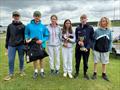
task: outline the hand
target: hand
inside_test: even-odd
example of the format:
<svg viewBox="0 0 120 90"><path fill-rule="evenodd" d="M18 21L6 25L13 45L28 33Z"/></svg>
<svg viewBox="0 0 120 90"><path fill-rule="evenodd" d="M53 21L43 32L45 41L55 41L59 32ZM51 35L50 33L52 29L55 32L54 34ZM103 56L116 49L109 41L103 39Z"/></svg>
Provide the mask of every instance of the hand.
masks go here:
<svg viewBox="0 0 120 90"><path fill-rule="evenodd" d="M79 41L78 43L80 46L84 46L84 45L83 41Z"/></svg>
<svg viewBox="0 0 120 90"><path fill-rule="evenodd" d="M8 49L6 49L5 55L8 55Z"/></svg>
<svg viewBox="0 0 120 90"><path fill-rule="evenodd" d="M63 46L66 47L67 47L67 43L64 43Z"/></svg>
<svg viewBox="0 0 120 90"><path fill-rule="evenodd" d="M89 49L85 48L85 52L89 51L87 50Z"/></svg>
<svg viewBox="0 0 120 90"><path fill-rule="evenodd" d="M37 40L36 43L38 44L42 44L42 41L41 40Z"/></svg>
<svg viewBox="0 0 120 90"><path fill-rule="evenodd" d="M26 39L26 43L30 43L32 39L28 39L27 41Z"/></svg>
<svg viewBox="0 0 120 90"><path fill-rule="evenodd" d="M67 38L67 41L70 41L70 38Z"/></svg>

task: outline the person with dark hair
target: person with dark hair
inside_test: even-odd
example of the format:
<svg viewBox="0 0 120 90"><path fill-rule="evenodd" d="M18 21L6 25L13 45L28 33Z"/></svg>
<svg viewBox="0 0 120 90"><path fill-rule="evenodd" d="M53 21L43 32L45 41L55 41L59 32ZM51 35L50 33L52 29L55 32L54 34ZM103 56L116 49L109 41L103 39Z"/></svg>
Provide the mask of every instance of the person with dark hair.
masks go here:
<svg viewBox="0 0 120 90"><path fill-rule="evenodd" d="M46 46L46 41L48 40L49 34L48 30L45 25L43 25L40 19L41 17L41 13L39 11L35 11L33 14L34 19L32 20L31 21L26 27L25 31L25 35L26 43L30 43L32 39L36 38L39 39L35 42L41 46L42 44L42 48L44 48L45 50ZM43 79L45 77L43 59L39 59L35 61L33 61L34 70L33 79L36 79L38 76L38 62L39 62L41 70L40 69L40 74Z"/></svg>
<svg viewBox="0 0 120 90"><path fill-rule="evenodd" d="M62 47L63 45L62 49L63 63L63 69L64 73L63 76L66 77L67 77L67 73L69 77L69 78L73 78L72 73L72 58L73 52L72 54L73 50L73 47L72 49L74 42L75 44L75 37L74 33L72 29L72 25L70 20L68 19L66 19L63 26L62 31Z"/></svg>
<svg viewBox="0 0 120 90"><path fill-rule="evenodd" d="M6 80L11 80L9 79L13 78L14 70L14 63L15 59L16 51L18 51L19 61L20 65L19 63L20 74L21 76L25 75L24 70L24 53L23 49L24 41L24 33L25 27L21 21L20 20L20 13L18 11L14 11L12 14L13 20L11 24L9 24L7 28L6 41L5 47L7 51L8 55L9 72L9 75L3 79Z"/></svg>
<svg viewBox="0 0 120 90"><path fill-rule="evenodd" d="M49 37L48 44L48 48L49 60L51 72L51 74L59 74L60 64L60 52L61 38L61 29L57 22L58 19L56 15L52 15L50 18L51 20L51 24L47 26L48 29L50 34ZM54 58L56 55L56 59L55 68L54 65ZM53 55L56 54L55 56Z"/></svg>
<svg viewBox="0 0 120 90"><path fill-rule="evenodd" d="M87 74L88 64L88 60L90 52L90 48L92 47L92 43L94 31L92 26L90 26L87 22L87 15L83 14L80 18L81 23L80 23L76 29L75 33L76 37L76 44L75 53L76 65L75 66L76 70L76 74L75 72L74 78L77 78L79 74L79 68L82 55L83 57L83 63L84 77L85 79L89 80L89 76Z"/></svg>

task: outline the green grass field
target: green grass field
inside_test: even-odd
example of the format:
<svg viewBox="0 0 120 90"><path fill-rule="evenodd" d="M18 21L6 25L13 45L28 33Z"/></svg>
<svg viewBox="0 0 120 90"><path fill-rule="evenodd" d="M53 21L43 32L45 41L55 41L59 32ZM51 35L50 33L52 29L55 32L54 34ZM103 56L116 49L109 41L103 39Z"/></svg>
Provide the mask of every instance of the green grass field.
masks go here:
<svg viewBox="0 0 120 90"><path fill-rule="evenodd" d="M60 74L57 76L51 76L50 73L49 63L48 58L45 58L45 69L46 77L43 79L39 76L37 80L33 80L32 78L33 72L33 67L32 63L28 64L25 61L25 70L26 76L22 77L18 74L19 72L19 64L18 57L16 57L15 64L15 75L13 79L9 81L4 81L3 78L7 75L8 71L8 60L6 55L5 54L5 47L4 49L5 40L1 38L0 37L0 90L120 90L120 56L116 56L110 55L110 62L107 66L107 73L110 80L110 82L104 81L101 77L101 63L98 64L98 77L96 81L89 79L91 80L84 80L83 77L83 63L81 62L80 74L78 79L73 79L65 78L62 76L63 72L62 61L62 55L61 58L61 63ZM88 73L91 78L93 71L93 58L92 51L89 60L89 66ZM75 63L75 57L73 60L73 73L75 73L75 67L74 69ZM2 36L4 36L3 34ZM0 36L1 37L1 34Z"/></svg>

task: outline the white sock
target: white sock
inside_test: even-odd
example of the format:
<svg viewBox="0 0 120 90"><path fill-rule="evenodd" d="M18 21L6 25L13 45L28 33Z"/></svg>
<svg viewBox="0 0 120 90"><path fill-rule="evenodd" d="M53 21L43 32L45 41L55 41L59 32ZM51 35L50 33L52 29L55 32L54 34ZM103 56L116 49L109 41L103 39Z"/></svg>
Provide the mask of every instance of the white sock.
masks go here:
<svg viewBox="0 0 120 90"><path fill-rule="evenodd" d="M44 72L44 70L45 69L41 68L40 72Z"/></svg>
<svg viewBox="0 0 120 90"><path fill-rule="evenodd" d="M33 70L37 73L38 73L38 69Z"/></svg>

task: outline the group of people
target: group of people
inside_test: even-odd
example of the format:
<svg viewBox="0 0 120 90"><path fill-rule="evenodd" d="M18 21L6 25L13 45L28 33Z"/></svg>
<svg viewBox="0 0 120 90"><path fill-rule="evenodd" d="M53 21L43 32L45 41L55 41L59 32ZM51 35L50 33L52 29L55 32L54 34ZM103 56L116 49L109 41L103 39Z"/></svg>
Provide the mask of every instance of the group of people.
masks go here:
<svg viewBox="0 0 120 90"><path fill-rule="evenodd" d="M24 45L24 41L26 41L26 43L30 43L33 38L37 38L38 39L36 42L37 44L42 45L42 49L46 49L46 45L47 46L49 58L50 72L53 76L53 74L59 75L60 65L60 47L62 47L63 70L63 76L65 77L69 76L69 78L78 78L81 58L83 57L83 64L84 78L88 80L90 79L87 73L88 65L88 61L90 52L90 48L93 49L94 59L94 69L92 77L93 80L97 79L97 64L99 60L101 61L102 65L102 78L107 81L109 81L109 80L106 74L106 66L109 62L109 51L111 50L112 44L112 34L110 28L110 20L106 17L102 17L98 23L98 28L94 31L93 27L88 24L87 21L87 15L84 14L80 16L80 24L77 26L75 32L72 28L72 24L70 19L66 19L64 22L62 29L57 22L58 21L58 17L56 15L52 15L50 18L51 22L48 26L45 26L41 21L41 14L38 10L33 13L33 18L30 22L30 23L25 26L20 20L20 14L18 11L14 11L12 14L13 19L12 23L8 25L6 37L6 42L5 46L8 53L8 58L9 72L8 76L3 79L5 80L9 80L13 78L14 72L14 64L16 51L18 51L19 61L20 76L24 76L25 75L24 68L24 50L23 52ZM44 78L45 77L44 68L44 59L40 59L40 60L33 61L34 70L33 77L35 79L38 77L39 73L39 67L38 67L40 64L40 76ZM73 46L76 42L75 53L75 69L76 71L74 75L72 75L72 68L73 50Z"/></svg>

